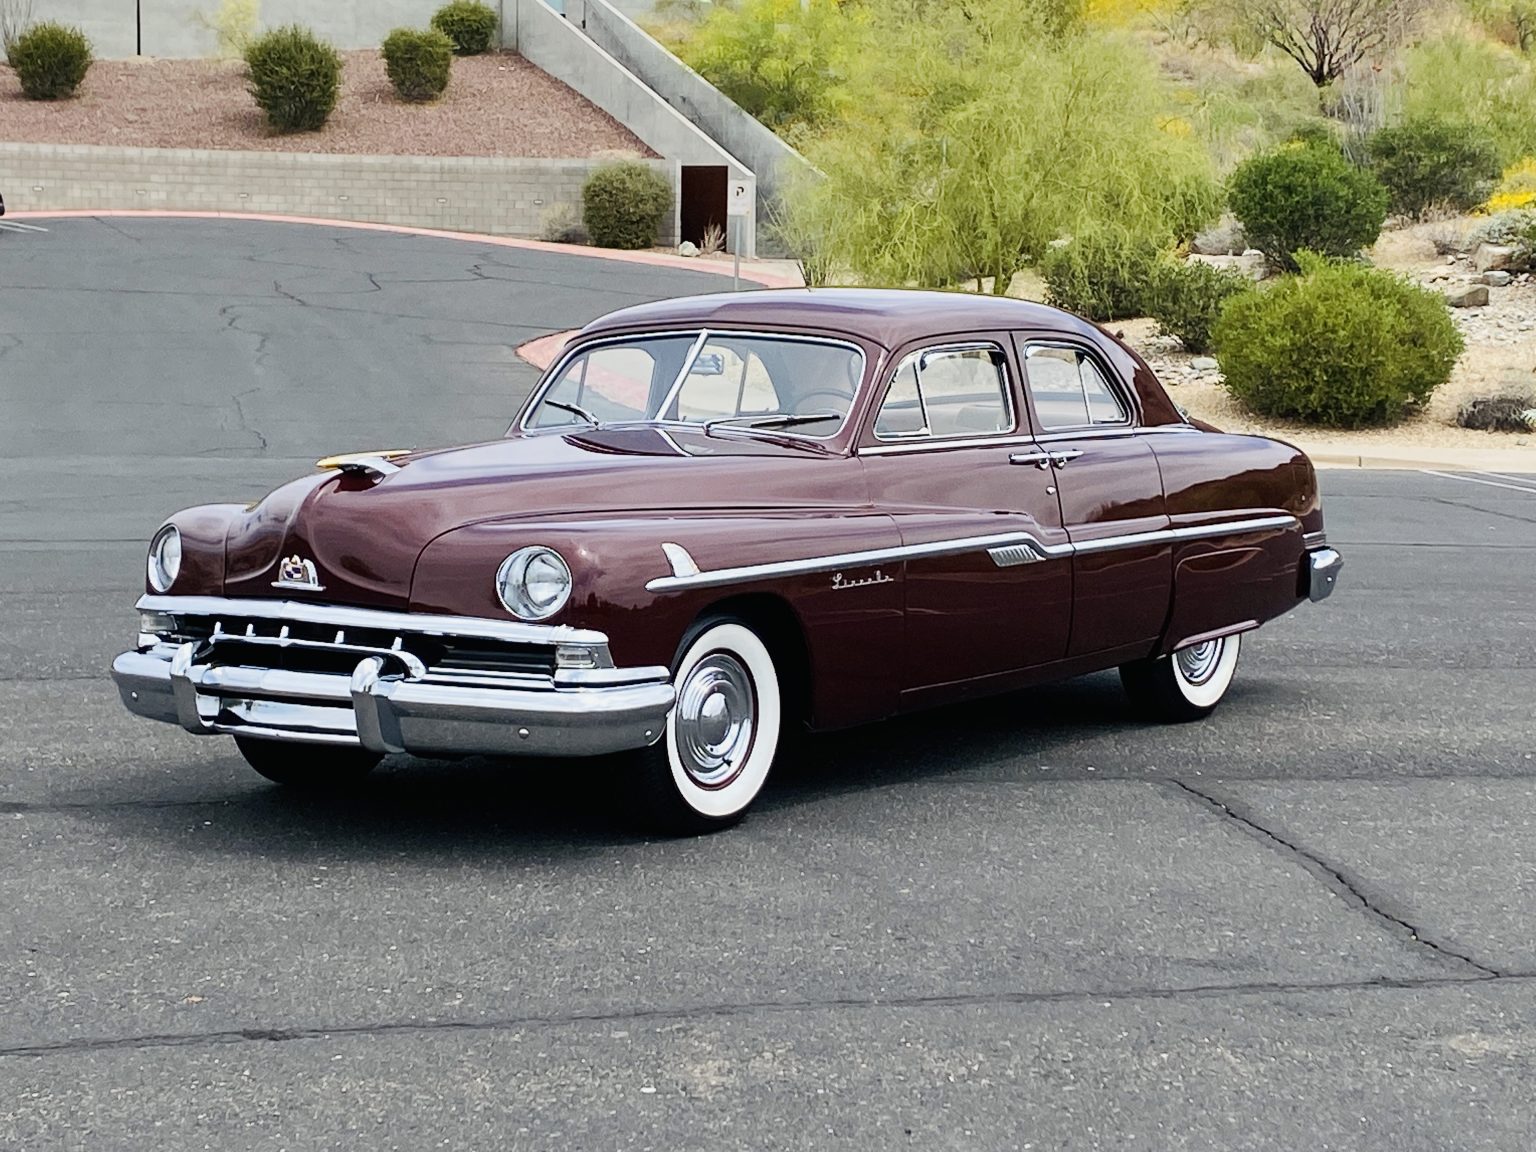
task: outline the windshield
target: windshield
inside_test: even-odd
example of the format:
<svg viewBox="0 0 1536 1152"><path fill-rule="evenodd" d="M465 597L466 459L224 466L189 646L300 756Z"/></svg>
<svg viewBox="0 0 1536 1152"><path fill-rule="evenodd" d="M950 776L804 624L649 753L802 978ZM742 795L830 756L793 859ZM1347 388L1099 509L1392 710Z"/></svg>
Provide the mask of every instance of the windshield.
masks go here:
<svg viewBox="0 0 1536 1152"><path fill-rule="evenodd" d="M856 346L797 337L698 331L686 333L624 339L590 347L564 362L522 424L530 429L616 423L653 422L794 428L794 434L822 438L837 434L850 408L863 373L863 354Z"/></svg>

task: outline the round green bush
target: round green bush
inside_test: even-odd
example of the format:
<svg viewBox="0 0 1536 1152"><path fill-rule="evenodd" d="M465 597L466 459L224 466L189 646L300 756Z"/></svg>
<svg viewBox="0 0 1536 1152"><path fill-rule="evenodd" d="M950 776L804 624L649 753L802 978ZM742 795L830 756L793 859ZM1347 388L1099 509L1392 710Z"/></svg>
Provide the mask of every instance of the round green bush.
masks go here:
<svg viewBox="0 0 1536 1152"><path fill-rule="evenodd" d="M1501 173L1497 149L1488 134L1477 126L1422 115L1377 131L1366 141L1371 170L1389 192L1391 211L1421 219L1430 207L1441 206L1465 212L1481 204Z"/></svg>
<svg viewBox="0 0 1536 1152"><path fill-rule="evenodd" d="M454 45L445 34L435 29L419 30L401 28L392 31L384 41L381 49L389 78L398 96L403 100L417 102L434 99L443 93L449 83Z"/></svg>
<svg viewBox="0 0 1536 1152"><path fill-rule="evenodd" d="M335 106L340 87L341 59L335 49L302 26L288 25L265 33L251 43L244 53L251 94L274 128L281 132L313 131L322 128Z"/></svg>
<svg viewBox="0 0 1536 1152"><path fill-rule="evenodd" d="M1253 289L1253 282L1243 274L1218 268L1195 259L1185 263L1166 262L1159 267L1153 281L1148 312L1158 322L1161 333L1178 338L1186 351L1196 354L1207 352L1212 344L1212 330L1227 300Z"/></svg>
<svg viewBox="0 0 1536 1152"><path fill-rule="evenodd" d="M498 22L497 10L477 0L453 0L436 11L429 21L432 27L446 35L453 43L457 55L478 55L489 51L493 45Z"/></svg>
<svg viewBox="0 0 1536 1152"><path fill-rule="evenodd" d="M1386 215L1389 195L1373 175L1355 168L1336 148L1318 143L1294 143L1248 158L1233 172L1228 185L1229 203L1251 245L1263 252L1270 265L1292 272L1298 268L1294 253L1307 250L1335 257L1352 257L1377 240Z"/></svg>
<svg viewBox="0 0 1536 1152"><path fill-rule="evenodd" d="M643 249L655 244L664 217L672 207L673 191L668 181L651 167L639 161L622 161L600 166L587 178L582 191L583 219L594 246L621 249Z"/></svg>
<svg viewBox="0 0 1536 1152"><path fill-rule="evenodd" d="M1391 424L1425 403L1448 378L1464 345L1442 296L1395 275L1358 264L1330 262L1309 253L1301 253L1302 275L1281 280L1267 289L1234 296L1225 306L1213 332L1227 388L1256 413L1343 428Z"/></svg>
<svg viewBox="0 0 1536 1152"><path fill-rule="evenodd" d="M1048 250L1039 267L1047 287L1047 300L1053 305L1094 321L1110 321L1148 314L1153 286L1163 255L1159 244L1148 238L1110 227L1086 232Z"/></svg>
<svg viewBox="0 0 1536 1152"><path fill-rule="evenodd" d="M93 58L89 39L77 28L54 22L44 22L14 36L7 47L8 61L16 73L25 97L36 100L53 100L71 96L87 74Z"/></svg>

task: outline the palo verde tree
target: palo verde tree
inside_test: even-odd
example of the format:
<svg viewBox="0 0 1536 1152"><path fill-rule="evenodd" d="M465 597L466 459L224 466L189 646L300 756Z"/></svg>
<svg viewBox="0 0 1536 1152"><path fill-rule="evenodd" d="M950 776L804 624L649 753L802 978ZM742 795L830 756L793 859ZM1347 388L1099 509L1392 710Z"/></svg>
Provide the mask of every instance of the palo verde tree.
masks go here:
<svg viewBox="0 0 1536 1152"><path fill-rule="evenodd" d="M804 142L805 151L825 179L801 186L791 210L826 225L817 231L837 247L836 260L868 282L936 286L992 278L994 292L1005 293L1016 272L1038 260L1052 242L1103 221L1170 246L1210 221L1220 204L1205 150L1167 114L1168 94L1153 62L1134 42L1086 28L1060 0L967 0L962 4L939 4L926 0L872 0L884 6L879 32L851 84L844 117Z"/></svg>

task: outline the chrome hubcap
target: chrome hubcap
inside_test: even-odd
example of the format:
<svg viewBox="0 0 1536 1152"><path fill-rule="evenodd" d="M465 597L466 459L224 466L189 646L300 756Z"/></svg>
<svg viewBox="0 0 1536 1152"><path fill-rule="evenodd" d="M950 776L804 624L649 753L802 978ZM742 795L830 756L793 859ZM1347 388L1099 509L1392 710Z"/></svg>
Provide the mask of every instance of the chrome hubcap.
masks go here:
<svg viewBox="0 0 1536 1152"><path fill-rule="evenodd" d="M1224 647L1224 638L1204 642L1179 650L1175 656L1179 672L1184 680L1192 685L1201 685L1210 679L1214 674Z"/></svg>
<svg viewBox="0 0 1536 1152"><path fill-rule="evenodd" d="M717 790L733 781L745 765L753 743L756 699L748 672L734 656L718 651L704 658L690 670L678 693L675 716L676 750L686 774L700 787Z"/></svg>

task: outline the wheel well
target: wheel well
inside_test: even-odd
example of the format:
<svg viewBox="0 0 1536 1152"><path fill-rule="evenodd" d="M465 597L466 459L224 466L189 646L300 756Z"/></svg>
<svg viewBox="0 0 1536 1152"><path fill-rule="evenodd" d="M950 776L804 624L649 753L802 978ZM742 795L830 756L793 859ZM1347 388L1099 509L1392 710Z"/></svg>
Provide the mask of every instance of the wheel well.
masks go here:
<svg viewBox="0 0 1536 1152"><path fill-rule="evenodd" d="M780 597L765 592L732 597L713 604L700 614L699 620L716 617L733 617L752 627L768 648L781 677L781 688L786 709L797 722L809 723L812 713L812 681L809 653L801 621L791 606Z"/></svg>

